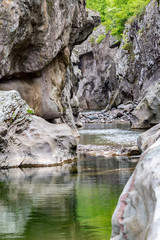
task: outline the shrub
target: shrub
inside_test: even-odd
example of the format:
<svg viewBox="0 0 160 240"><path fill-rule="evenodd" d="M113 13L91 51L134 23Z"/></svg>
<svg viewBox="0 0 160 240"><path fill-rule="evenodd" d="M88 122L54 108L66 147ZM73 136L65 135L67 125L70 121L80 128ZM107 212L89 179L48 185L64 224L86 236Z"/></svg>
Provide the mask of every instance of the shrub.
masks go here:
<svg viewBox="0 0 160 240"><path fill-rule="evenodd" d="M92 46L96 45L95 44L95 37L91 36L93 37L90 37L90 40L89 40Z"/></svg>
<svg viewBox="0 0 160 240"><path fill-rule="evenodd" d="M123 29L124 31L126 21L130 22L134 21L137 15L139 16L143 14L144 13L145 7L150 1L151 0L87 0L87 8L89 8L93 10L99 11L101 16L102 22L102 24L106 26L106 32L111 31L111 34L117 38L119 41L122 37Z"/></svg>
<svg viewBox="0 0 160 240"><path fill-rule="evenodd" d="M97 40L97 42L96 40L97 44L99 44L104 40L105 36L106 35L100 35Z"/></svg>

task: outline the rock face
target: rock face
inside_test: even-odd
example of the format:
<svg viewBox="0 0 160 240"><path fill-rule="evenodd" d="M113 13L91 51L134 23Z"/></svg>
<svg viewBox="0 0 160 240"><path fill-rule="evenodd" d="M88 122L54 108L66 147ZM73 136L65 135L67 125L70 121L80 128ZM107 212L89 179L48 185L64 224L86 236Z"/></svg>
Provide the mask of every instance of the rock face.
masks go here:
<svg viewBox="0 0 160 240"><path fill-rule="evenodd" d="M60 164L68 160L73 160L76 156L75 154L77 142L73 136L73 130L66 124L52 124L39 117L32 115L33 111L29 107L24 100L22 100L18 92L13 90L13 91L0 92L0 126L1 124L0 133L0 164L1 168L12 167L25 166L44 166Z"/></svg>
<svg viewBox="0 0 160 240"><path fill-rule="evenodd" d="M119 79L121 86L121 93L123 97L129 100L138 99L153 81L152 76L159 72L160 56L160 47L159 43L160 31L159 27L160 23L160 17L159 10L158 1L152 0L147 6L143 13L138 17L134 20L127 24L125 30L123 34L123 40L121 44L120 48L115 58L116 66L116 73ZM156 81L156 79L153 80Z"/></svg>
<svg viewBox="0 0 160 240"><path fill-rule="evenodd" d="M93 33L88 40L83 43L82 45L77 48L79 56L79 67L81 71L82 77L79 83L77 94L80 103L80 107L85 110L88 109L104 109L108 103L112 90L118 87L116 79L115 70L115 66L113 60L115 54L118 49L109 49L110 44L110 40L111 36L107 34L104 40L99 44L96 43L99 35L105 34L105 29L101 24Z"/></svg>
<svg viewBox="0 0 160 240"><path fill-rule="evenodd" d="M136 100L140 103L137 108L133 114L133 127L138 128L150 127L152 125L160 122L159 114L158 99L158 89L152 89L153 85L157 84L158 85L160 73L159 69L160 65L160 46L159 41L160 35L160 31L159 27L160 23L160 18L158 1L152 0L147 6L145 11L138 17L126 25L122 42L120 48L115 57L116 70L116 74L119 82L119 93L118 95L119 101L124 102ZM150 90L147 89L150 87Z"/></svg>
<svg viewBox="0 0 160 240"><path fill-rule="evenodd" d="M35 109L38 115L46 119L53 119L59 117L63 110L60 98L61 98L61 93L65 86L66 67L68 66L69 62L70 52L75 44L79 44L85 40L92 31L97 20L95 14L93 17L85 11L85 1L83 0L78 1L68 0L57 1L47 0L38 1L36 0L30 1L26 0L22 1L18 0L14 1L3 0L0 4L1 25L0 42L0 50L1 54L0 65L0 77L1 79L0 90L18 90L21 95L32 108Z"/></svg>
<svg viewBox="0 0 160 240"><path fill-rule="evenodd" d="M132 123L134 128L147 128L160 122L159 109L159 94L158 85L160 73L160 46L159 42L160 34L160 7L157 0L152 0L138 17L134 17L127 22L123 34L123 38L120 46L117 49L118 43L113 45L111 37L107 34L105 39L100 44L96 44L97 36L97 30L99 35L104 34L100 26L86 42L81 45L81 49L79 50L80 61L79 65L82 72L82 78L79 84L77 95L80 101L80 107L83 109L102 109L107 106L106 111L121 104L128 104L128 102L132 102L136 110L133 112ZM153 88L153 84L157 86ZM137 102L139 104L136 108Z"/></svg>
<svg viewBox="0 0 160 240"><path fill-rule="evenodd" d="M132 124L132 128L149 128L154 125L159 123L160 121L160 72L156 79L159 82L156 82L154 86L152 85L150 86L146 92L145 96L142 99L136 108L132 113L132 117L131 120Z"/></svg>
<svg viewBox="0 0 160 240"><path fill-rule="evenodd" d="M1 115L0 113L1 125L0 129L1 137L0 167L23 166L33 166L60 164L66 160L74 159L77 144L75 139L78 135L75 125L72 109L74 97L71 90L72 86L71 77L67 77L70 67L70 55L74 46L83 42L92 31L100 19L99 15L85 12L85 0L73 1L75 0L58 0L54 1L50 0L44 0L40 1L20 0L4 0L0 2L1 27L0 36L0 87ZM35 116L29 116L33 111L44 120ZM48 122L60 123L55 125ZM26 102L21 99L20 95ZM48 120L47 123L44 119Z"/></svg>
<svg viewBox="0 0 160 240"><path fill-rule="evenodd" d="M159 189L160 181L159 175L160 169L159 170L160 146L160 125L157 125L144 133L139 137L138 142L139 147L143 153L137 166L133 174L129 180L122 193L112 219L112 240L119 240L123 239L134 240L146 240L158 240L160 235L159 222L160 221L159 214L160 204L159 197L160 193Z"/></svg>

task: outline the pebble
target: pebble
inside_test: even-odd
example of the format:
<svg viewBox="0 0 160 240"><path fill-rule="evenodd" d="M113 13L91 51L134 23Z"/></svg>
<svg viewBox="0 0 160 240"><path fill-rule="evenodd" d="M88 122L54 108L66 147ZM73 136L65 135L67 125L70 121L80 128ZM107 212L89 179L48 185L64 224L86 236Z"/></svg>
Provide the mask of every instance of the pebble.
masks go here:
<svg viewBox="0 0 160 240"><path fill-rule="evenodd" d="M123 108L122 110L118 109L116 109L106 112L107 111L94 112L81 112L80 114L80 118L83 123L103 123L120 122L130 122L130 112L124 112Z"/></svg>

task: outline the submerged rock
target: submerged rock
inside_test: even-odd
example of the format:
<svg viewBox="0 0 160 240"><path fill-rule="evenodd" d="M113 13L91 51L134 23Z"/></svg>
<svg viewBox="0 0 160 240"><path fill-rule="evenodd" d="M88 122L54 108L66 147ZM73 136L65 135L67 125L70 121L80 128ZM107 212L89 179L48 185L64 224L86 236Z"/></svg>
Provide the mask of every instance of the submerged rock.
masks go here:
<svg viewBox="0 0 160 240"><path fill-rule="evenodd" d="M118 147L105 146L101 145L100 146L94 145L78 145L78 151L81 153L90 154L88 155L102 156L106 157L110 156L138 156L140 155L140 151L137 146L125 147L124 146ZM139 160L138 157L137 157L137 161Z"/></svg>
<svg viewBox="0 0 160 240"><path fill-rule="evenodd" d="M8 92L0 92L0 153L0 167L3 168L23 166L44 166L60 164L64 162L69 160L73 160L76 156L76 147L77 143L74 136L73 130L66 124L52 124L39 117L32 115L34 111L31 109L29 107L24 100L23 101L17 91L10 91Z"/></svg>
<svg viewBox="0 0 160 240"><path fill-rule="evenodd" d="M120 240L124 239L133 240L146 240L159 240L160 232L159 224L160 218L159 210L160 208L160 203L159 199L160 192L159 188L160 184L160 171L159 167L160 151L159 125L158 125L144 133L139 137L138 144L142 151L144 151L137 166L135 170L124 189L119 199L118 204L112 218L112 240Z"/></svg>

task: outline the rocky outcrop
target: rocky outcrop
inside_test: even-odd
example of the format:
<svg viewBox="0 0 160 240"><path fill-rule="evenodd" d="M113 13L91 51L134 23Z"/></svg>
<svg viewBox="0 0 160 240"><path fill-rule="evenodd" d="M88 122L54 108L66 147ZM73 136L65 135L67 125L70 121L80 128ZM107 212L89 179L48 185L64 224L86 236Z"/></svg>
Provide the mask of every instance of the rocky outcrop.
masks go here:
<svg viewBox="0 0 160 240"><path fill-rule="evenodd" d="M112 90L118 87L116 79L115 70L115 66L113 60L115 54L118 49L109 49L110 44L111 36L105 33L105 29L101 24L93 33L88 40L83 43L82 45L77 48L79 57L79 67L81 71L82 76L78 86L77 96L79 100L81 108L85 110L88 109L104 109L109 101ZM100 35L107 35L101 43L96 43Z"/></svg>
<svg viewBox="0 0 160 240"><path fill-rule="evenodd" d="M160 180L159 176L160 168L159 170L160 146L160 137L159 139L160 131L160 125L157 125L144 133L139 137L138 142L139 147L143 153L137 166L133 174L129 180L122 193L112 219L112 238L110 239L117 240L125 239L134 240L144 239L151 240L158 240L160 235L159 226L159 210L160 206L159 195L159 190Z"/></svg>
<svg viewBox="0 0 160 240"><path fill-rule="evenodd" d="M20 0L12 1L3 0L0 4L0 12L2 21L1 25L0 42L1 59L0 62L0 77L1 79L0 90L18 90L21 95L32 108L36 110L36 114L46 119L53 119L59 117L63 113L63 109L60 98L61 98L61 93L65 86L66 67L69 65L70 52L75 44L79 44L87 38L96 24L97 19L95 15L92 16L85 11L85 0L78 1L68 0L59 1L59 0L54 1L49 0L35 1Z"/></svg>
<svg viewBox="0 0 160 240"><path fill-rule="evenodd" d="M80 105L82 109L101 109L105 108L107 111L122 104L132 103L134 107L132 111L136 108L134 112L131 120L134 128L147 128L160 122L159 111L159 102L158 98L159 93L158 86L160 71L159 72L160 62L160 46L159 42L160 32L159 27L160 23L159 6L158 1L152 0L139 15L130 19L126 23L122 41L120 46L117 45L120 43L115 43L108 33L104 39L100 44L96 44L97 38L96 32L99 35L105 34L100 32L101 27L97 28L89 40L82 44L79 51L80 61L79 65L82 72L82 78L79 84L77 95L80 100ZM157 86L153 88L153 84Z"/></svg>
<svg viewBox="0 0 160 240"><path fill-rule="evenodd" d="M159 82L154 83L154 86L152 85L148 88L144 97L140 102L136 108L132 113L131 121L132 123L132 128L149 128L154 125L159 123L160 121L160 71L159 74L156 79Z"/></svg>
<svg viewBox="0 0 160 240"><path fill-rule="evenodd" d="M0 78L1 122L0 133L1 131L1 144L0 167L23 166L34 166L60 164L75 157L76 145L77 144L75 139L78 135L74 121L71 102L70 98L74 99L70 92L72 85L71 78L68 73L70 64L70 55L74 46L83 42L92 31L100 17L96 14L87 13L85 9L85 0L76 1L70 0L55 1L49 0L36 1L24 0L22 1L18 0L12 1L4 0L0 2L1 27L0 36L0 51L1 55L0 62ZM15 90L19 92L22 98L15 92L9 90ZM35 116L31 115L33 112L44 119ZM48 122L60 123L56 125Z"/></svg>
<svg viewBox="0 0 160 240"><path fill-rule="evenodd" d="M138 99L143 97L143 94L153 81L152 76L159 72L160 56L160 49L159 40L160 32L159 28L160 20L158 1L152 0L147 6L145 10L137 17L129 20L126 24L125 30L123 34L123 40L120 47L115 59L116 65L116 73L119 78L121 90L122 97L128 100ZM155 82L157 79L154 79Z"/></svg>
<svg viewBox="0 0 160 240"><path fill-rule="evenodd" d="M31 166L44 166L57 165L69 160L73 160L76 156L76 147L77 143L74 137L73 130L66 124L52 124L39 117L33 115L33 110L29 108L29 107L24 100L22 100L18 92L13 90L13 91L0 92L0 153L0 164L1 168Z"/></svg>
<svg viewBox="0 0 160 240"><path fill-rule="evenodd" d="M160 71L159 72L160 62L160 47L159 42L160 32L159 28L160 22L159 8L158 1L152 0L146 7L146 8L139 16L128 21L125 30L123 34L123 40L121 44L120 48L116 55L115 59L116 67L116 74L118 78L119 84L119 91L118 95L119 101L124 102L136 100L140 103L137 108L133 114L133 118L132 122L134 128L140 128L149 127L155 124L159 123L160 120L158 112L159 111L158 102L158 89L152 89L154 83L158 86Z"/></svg>

